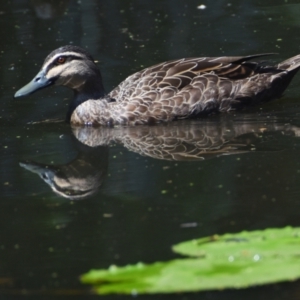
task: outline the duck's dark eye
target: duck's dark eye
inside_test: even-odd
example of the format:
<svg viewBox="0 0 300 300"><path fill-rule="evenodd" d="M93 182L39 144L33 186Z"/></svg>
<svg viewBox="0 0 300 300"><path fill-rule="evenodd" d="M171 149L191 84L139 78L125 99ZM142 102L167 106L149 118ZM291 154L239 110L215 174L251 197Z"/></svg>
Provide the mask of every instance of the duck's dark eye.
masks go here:
<svg viewBox="0 0 300 300"><path fill-rule="evenodd" d="M58 64L63 64L66 60L66 58L62 56L61 56L59 57L58 57L56 61L57 61Z"/></svg>

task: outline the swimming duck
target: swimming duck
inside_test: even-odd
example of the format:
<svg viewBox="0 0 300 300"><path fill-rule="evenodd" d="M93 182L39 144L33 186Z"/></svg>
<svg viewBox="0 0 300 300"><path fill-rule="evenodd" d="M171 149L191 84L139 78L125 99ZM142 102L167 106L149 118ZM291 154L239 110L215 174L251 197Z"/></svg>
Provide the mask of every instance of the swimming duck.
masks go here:
<svg viewBox="0 0 300 300"><path fill-rule="evenodd" d="M71 45L67 45L55 50L47 56L41 69L32 81L15 93L15 98L28 95L43 88L53 85L62 85L70 88L75 92L67 116L67 120L74 125L107 125L122 124L126 125L149 124L186 118L203 114L228 111L280 97L300 67L300 55L288 59L274 66L269 66L248 60L261 57L267 54L235 57L218 57L186 58L164 62L147 68L128 77L109 93L105 94L100 71L91 55L82 48Z"/></svg>

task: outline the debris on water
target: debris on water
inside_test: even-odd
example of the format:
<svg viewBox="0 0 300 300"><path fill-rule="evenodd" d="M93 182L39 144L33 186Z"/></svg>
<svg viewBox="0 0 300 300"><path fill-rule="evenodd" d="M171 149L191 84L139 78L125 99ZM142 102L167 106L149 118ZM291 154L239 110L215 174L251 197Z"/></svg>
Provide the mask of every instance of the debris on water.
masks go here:
<svg viewBox="0 0 300 300"><path fill-rule="evenodd" d="M103 216L105 218L109 218L113 217L113 214L108 213L104 213Z"/></svg>
<svg viewBox="0 0 300 300"><path fill-rule="evenodd" d="M180 224L180 227L183 228L191 228L199 226L198 225L198 223L196 222L192 222L188 223L184 223Z"/></svg>
<svg viewBox="0 0 300 300"><path fill-rule="evenodd" d="M197 5L197 9L201 9L202 10L206 9L206 5L202 4L198 6Z"/></svg>

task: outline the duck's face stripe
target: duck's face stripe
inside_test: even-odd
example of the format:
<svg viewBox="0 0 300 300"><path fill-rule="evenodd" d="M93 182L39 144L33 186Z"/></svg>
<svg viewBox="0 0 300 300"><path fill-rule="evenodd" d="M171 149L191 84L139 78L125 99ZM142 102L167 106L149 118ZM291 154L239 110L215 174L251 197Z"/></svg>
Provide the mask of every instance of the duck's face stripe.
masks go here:
<svg viewBox="0 0 300 300"><path fill-rule="evenodd" d="M73 52L61 52L63 53L58 53L51 57L47 59L46 60L42 68L43 69L45 70L46 74L52 69L58 67L63 67L71 61L74 60L83 60L87 58L83 55L79 53Z"/></svg>
<svg viewBox="0 0 300 300"><path fill-rule="evenodd" d="M45 76L49 79L60 79L55 84L66 84L65 80L70 80L71 75L80 73L80 64L74 64L71 62L78 61L82 61L87 59L87 57L80 53L69 51L57 53L53 56L46 59L42 68L45 72Z"/></svg>

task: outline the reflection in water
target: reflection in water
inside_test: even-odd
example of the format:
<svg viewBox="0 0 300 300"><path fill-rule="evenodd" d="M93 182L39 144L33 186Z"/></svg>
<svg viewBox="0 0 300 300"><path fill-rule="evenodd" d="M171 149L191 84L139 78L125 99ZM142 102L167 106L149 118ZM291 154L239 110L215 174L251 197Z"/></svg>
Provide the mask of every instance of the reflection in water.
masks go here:
<svg viewBox="0 0 300 300"><path fill-rule="evenodd" d="M101 145L107 145L113 141L120 143L128 149L141 155L152 157L157 159L182 161L191 160L202 160L223 155L237 154L256 150L256 146L261 142L264 135L276 132L298 136L300 135L300 128L286 124L271 123L233 122L224 123L206 122L187 123L172 125L168 124L159 126L145 126L109 128L103 127L99 128L89 127L73 127L73 132L77 139L86 145L93 147Z"/></svg>
<svg viewBox="0 0 300 300"><path fill-rule="evenodd" d="M108 147L100 147L92 148L83 146L75 159L64 165L53 165L43 164L31 161L24 161L19 164L26 169L39 175L52 189L55 193L71 200L80 200L89 197L97 192L103 181L107 172L108 160Z"/></svg>
<svg viewBox="0 0 300 300"><path fill-rule="evenodd" d="M73 127L73 134L82 143L77 158L64 165L47 165L30 161L20 163L20 165L28 170L38 174L52 189L55 193L69 199L76 200L87 198L95 194L103 182L108 166L108 145L112 143L120 143L130 151L146 156L158 159L178 161L199 161L224 155L238 154L267 149L261 146L263 140L269 136L273 137L279 134L298 137L300 133L300 128L287 124L256 122L210 122L201 121L199 122L187 122L155 126L117 127L113 128L101 127L97 128L91 127Z"/></svg>

